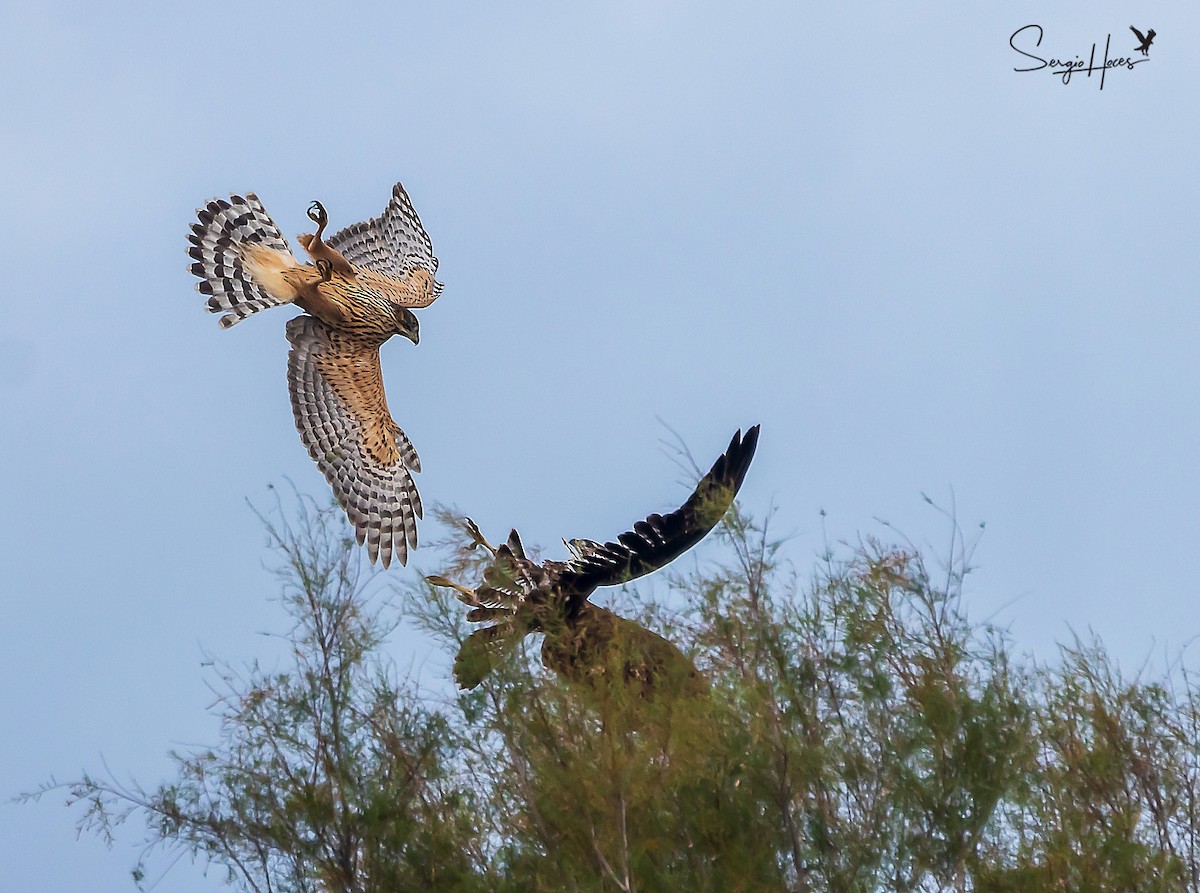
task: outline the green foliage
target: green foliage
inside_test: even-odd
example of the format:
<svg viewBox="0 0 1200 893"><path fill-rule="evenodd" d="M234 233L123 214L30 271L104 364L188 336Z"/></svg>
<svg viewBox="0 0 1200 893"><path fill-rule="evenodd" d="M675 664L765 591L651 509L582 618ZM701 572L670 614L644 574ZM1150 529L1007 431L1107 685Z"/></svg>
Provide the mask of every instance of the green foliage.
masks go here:
<svg viewBox="0 0 1200 893"><path fill-rule="evenodd" d="M135 814L147 824L147 853L161 845L225 869L227 881L250 891L405 891L479 889L477 837L471 824L474 792L456 785L452 771L454 755L445 717L393 682L379 648L392 628L367 596L370 582L340 515L303 506L300 527L267 525L279 562L280 603L294 624L286 637L293 663L280 673L253 665L244 672L219 664L214 711L221 721L220 742L208 750L173 755L178 779L152 790L86 774L77 782L42 789L67 788L70 801L86 809L79 825L111 840L113 828ZM140 887L147 877L143 862L132 873Z"/></svg>
<svg viewBox="0 0 1200 893"><path fill-rule="evenodd" d="M1162 682L1126 682L1097 642L1085 647L1079 643L1063 649L1061 665L1038 674L1031 696L1038 705L1033 733L1040 749L1036 770L1025 774L1004 805L1004 815L1015 836L1016 870L1052 888L1091 890L1168 891L1200 889L1198 790L1200 741L1197 737L1197 694L1187 674L1182 674L1180 697ZM987 889L1004 890L1013 868L987 873Z"/></svg>
<svg viewBox="0 0 1200 893"><path fill-rule="evenodd" d="M1189 672L1178 668L1161 680L1125 679L1097 642L1066 647L1052 666L1014 660L1004 632L969 621L961 605L969 551L961 547L935 579L916 550L869 541L826 556L809 580L799 580L765 526L732 511L694 571L665 578L678 612L655 607L633 588L617 594L618 609L583 669L557 673L544 667L534 638L503 654L477 688L439 701L395 680L383 656L398 613L379 596L337 514L307 508L297 526L272 526L294 662L283 672L220 670L222 739L209 750L177 755L178 778L149 792L86 776L64 787L84 809L81 825L111 836L113 825L135 814L147 820L148 845L177 849L224 868L231 883L253 891L757 891L1200 891L1200 696ZM459 603L445 590L419 583L405 591L405 613L453 656L471 631ZM445 558L450 577L478 574L482 558L465 548ZM647 649L659 655L660 679L631 679L629 667L647 666ZM650 627L683 651L663 662L662 642Z"/></svg>

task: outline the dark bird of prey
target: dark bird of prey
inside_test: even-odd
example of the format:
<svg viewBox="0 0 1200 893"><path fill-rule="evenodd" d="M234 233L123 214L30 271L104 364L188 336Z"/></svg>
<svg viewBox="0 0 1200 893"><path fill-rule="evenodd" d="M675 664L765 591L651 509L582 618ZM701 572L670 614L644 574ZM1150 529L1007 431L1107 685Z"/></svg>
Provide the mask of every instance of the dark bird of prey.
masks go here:
<svg viewBox="0 0 1200 893"><path fill-rule="evenodd" d="M462 688L473 689L524 635L543 631L542 663L571 680L582 681L603 671L616 646L633 656L624 666L625 680L648 689L665 673L700 681L690 661L671 643L641 626L589 602L589 596L599 587L621 584L660 569L703 539L725 515L742 483L756 449L759 432L757 424L743 435L739 430L682 507L666 515L652 514L609 543L581 539L563 540L573 556L568 560L536 562L528 558L515 529L500 547L492 547L469 518L464 522L475 543L491 551L494 561L484 572L482 585L472 590L440 576L428 577L432 584L454 588L459 598L472 609L467 616L468 621L493 623L471 634L461 648L454 666L455 679Z"/></svg>
<svg viewBox="0 0 1200 893"><path fill-rule="evenodd" d="M218 323L226 329L260 310L294 303L306 312L288 322L286 329L291 346L287 379L300 438L327 479L373 563L379 558L386 568L394 556L403 564L417 543L416 522L424 510L411 473L421 469L413 444L391 416L384 391L379 358L380 345L397 333L417 344L420 326L410 308L426 307L440 295L443 286L434 278L438 264L430 240L400 183L381 216L344 228L328 239L322 238L329 218L322 203L314 201L307 211L317 231L297 237L313 263L299 263L279 229L253 193L210 201L199 212L189 234L190 271L200 279L196 289L207 296L207 310L223 314Z"/></svg>
<svg viewBox="0 0 1200 893"><path fill-rule="evenodd" d="M1151 29L1144 35L1136 28L1130 25L1130 29L1141 43L1135 50L1140 50L1144 56L1148 56L1148 51L1156 35L1155 31Z"/></svg>

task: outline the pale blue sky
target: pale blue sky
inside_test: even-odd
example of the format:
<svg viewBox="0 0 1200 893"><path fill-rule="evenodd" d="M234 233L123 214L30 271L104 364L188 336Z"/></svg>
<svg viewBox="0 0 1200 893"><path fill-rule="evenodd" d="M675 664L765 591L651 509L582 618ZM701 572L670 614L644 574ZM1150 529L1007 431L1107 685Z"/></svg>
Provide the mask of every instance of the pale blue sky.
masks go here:
<svg viewBox="0 0 1200 893"><path fill-rule="evenodd" d="M988 522L967 598L971 615L1010 625L1020 646L1049 658L1055 640L1092 626L1129 665L1200 634L1195 575L1200 452L1196 222L1200 12L1177 4L1057 3L955 4L627 3L253 4L47 3L0 7L0 159L0 455L8 488L0 519L0 594L8 636L0 653L0 796L107 762L151 785L165 777L168 747L213 740L201 649L238 662L263 653L262 629L281 629L259 523L244 506L287 478L323 499L328 490L297 438L285 389L284 310L220 332L186 273L185 232L196 206L216 195L255 190L288 235L307 229L306 204L322 198L336 227L380 212L393 182L404 181L440 256L445 296L422 314L419 348L397 339L383 351L390 406L423 455L422 494L469 510L489 534L517 525L530 542L610 536L647 512L676 506L687 490L660 445L665 419L707 465L736 428L762 422L762 442L742 495L751 511L775 502L801 564L821 548L820 508L835 539L887 533L877 518L941 549L946 525L920 498L956 501L963 526ZM74 840L73 815L49 800L38 807L0 805L0 887L16 890L128 890L135 829L110 853L95 839ZM1017 74L1008 35L1033 21L1044 26L1046 52L1071 57L1112 33L1114 50L1133 51L1130 23L1159 32L1147 65L1064 86L1044 73ZM159 888L190 893L222 886L182 865ZM391 646L401 668L425 662L412 635Z"/></svg>

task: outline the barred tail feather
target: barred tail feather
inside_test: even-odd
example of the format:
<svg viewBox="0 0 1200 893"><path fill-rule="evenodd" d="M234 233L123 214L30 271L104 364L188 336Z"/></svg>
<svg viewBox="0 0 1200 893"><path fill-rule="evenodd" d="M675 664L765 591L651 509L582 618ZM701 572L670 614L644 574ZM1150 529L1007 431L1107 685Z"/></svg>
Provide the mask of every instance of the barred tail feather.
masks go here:
<svg viewBox="0 0 1200 893"><path fill-rule="evenodd" d="M254 194L248 192L245 197L234 195L227 200L215 198L197 212L198 223L192 224L188 237L190 244L188 254L194 261L188 269L201 280L196 289L208 297L207 308L210 312L224 314L218 322L226 329L257 311L288 302L289 298L269 291L254 276L255 269L265 266L282 268L296 263L286 240ZM245 255L249 245L258 248L251 259Z"/></svg>

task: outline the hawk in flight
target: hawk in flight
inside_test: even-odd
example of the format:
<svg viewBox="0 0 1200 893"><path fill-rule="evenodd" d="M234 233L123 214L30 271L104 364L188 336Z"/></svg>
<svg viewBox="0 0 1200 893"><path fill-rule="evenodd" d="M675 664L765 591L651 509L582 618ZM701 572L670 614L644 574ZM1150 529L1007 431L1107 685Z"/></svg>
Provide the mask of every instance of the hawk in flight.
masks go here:
<svg viewBox="0 0 1200 893"><path fill-rule="evenodd" d="M289 343L288 386L300 438L327 479L373 563L379 558L386 569L394 556L403 564L417 543L416 522L424 510L411 473L421 470L418 456L408 437L392 418L384 393L379 354L380 346L397 333L417 344L420 327L410 308L428 307L442 292L431 242L402 185L397 182L388 205L379 217L354 224L324 239L328 216L322 203L314 201L307 211L317 231L297 237L313 263L300 263L254 193L209 201L189 232L191 269L210 312L222 314L219 323L225 329L263 309L293 302L306 312L286 324Z"/></svg>
<svg viewBox="0 0 1200 893"><path fill-rule="evenodd" d="M626 681L637 681L647 690L661 673L683 669L683 675L697 676L691 662L670 642L644 628L588 601L598 587L621 584L658 570L702 540L726 514L744 479L756 449L759 432L757 424L742 435L740 430L682 506L667 515L652 514L610 543L581 539L563 540L573 556L567 561L535 562L527 557L517 531L511 531L506 542L493 548L469 518L464 523L474 543L491 551L494 561L484 572L482 585L472 590L440 576L426 578L434 585L451 587L471 609L466 618L472 622L493 622L467 637L454 663L456 682L464 689L475 688L507 652L529 633L543 632L542 664L577 682L603 671L619 638L634 646L639 658L624 668Z"/></svg>

